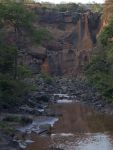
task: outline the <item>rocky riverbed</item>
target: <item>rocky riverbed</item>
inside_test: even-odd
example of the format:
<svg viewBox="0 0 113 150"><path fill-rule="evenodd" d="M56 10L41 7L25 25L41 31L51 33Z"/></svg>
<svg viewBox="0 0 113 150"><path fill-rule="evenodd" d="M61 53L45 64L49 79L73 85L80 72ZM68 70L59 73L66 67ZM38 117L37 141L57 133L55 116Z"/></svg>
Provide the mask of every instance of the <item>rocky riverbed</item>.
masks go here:
<svg viewBox="0 0 113 150"><path fill-rule="evenodd" d="M15 112L15 114L7 111L5 112L1 112L0 119L1 122L0 127L0 144L1 150L17 150L24 149L30 144L34 142L31 137L31 133L37 134L40 135L46 134L47 135L51 134L52 126L53 128L54 123L58 121L59 117L63 114L52 107L57 103L59 104L66 103L81 102L91 106L93 108L97 111L111 115L113 115L113 103L109 103L102 97L100 93L96 91L96 89L84 81L75 79L74 78L58 77L53 78L50 80L46 80L40 77L37 77L29 81L30 82L38 88L33 92L28 94L26 98L27 98L26 103L19 107L20 108L16 108L11 112ZM2 127L4 129L4 133L2 129Z"/></svg>

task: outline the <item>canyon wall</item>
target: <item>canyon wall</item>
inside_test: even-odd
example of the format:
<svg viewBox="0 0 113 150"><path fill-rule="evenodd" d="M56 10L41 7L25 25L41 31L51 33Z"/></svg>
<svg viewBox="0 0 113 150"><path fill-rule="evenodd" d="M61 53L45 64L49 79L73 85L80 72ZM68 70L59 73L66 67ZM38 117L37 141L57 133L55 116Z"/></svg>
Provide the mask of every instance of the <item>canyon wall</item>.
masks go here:
<svg viewBox="0 0 113 150"><path fill-rule="evenodd" d="M106 26L109 22L109 19L112 17L113 13L113 0L106 0L105 2L103 14L102 24L102 28Z"/></svg>
<svg viewBox="0 0 113 150"><path fill-rule="evenodd" d="M48 29L52 36L52 40L48 42L44 42L42 46L40 47L35 47L29 48L29 53L24 60L26 64L30 66L34 73L37 73L41 71L43 72L50 73L54 75L68 75L79 76L83 74L85 66L89 63L93 48L95 47L96 41L96 37L100 29L100 20L101 14L97 13L93 13L89 10L83 13L71 12L59 12L54 10L54 11L50 10L36 9L35 11L38 16L38 21L36 22L36 26L39 27L43 27Z"/></svg>

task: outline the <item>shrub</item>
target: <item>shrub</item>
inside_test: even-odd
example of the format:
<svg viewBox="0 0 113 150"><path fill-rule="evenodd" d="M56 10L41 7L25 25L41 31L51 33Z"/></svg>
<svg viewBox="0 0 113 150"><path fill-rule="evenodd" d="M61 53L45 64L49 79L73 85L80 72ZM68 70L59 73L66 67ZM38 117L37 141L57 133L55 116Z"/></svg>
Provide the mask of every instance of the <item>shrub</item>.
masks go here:
<svg viewBox="0 0 113 150"><path fill-rule="evenodd" d="M49 74L43 73L40 75L40 79L41 77L44 81L45 82L48 84L51 84L53 80L51 76Z"/></svg>
<svg viewBox="0 0 113 150"><path fill-rule="evenodd" d="M113 36L113 20L111 20L109 24L103 31L100 35L99 38L99 43L96 50L95 54L93 55L91 63L87 66L86 71L86 73L88 80L96 86L98 90L100 90L103 95L103 96L107 97L108 100L112 100L113 102L113 43L110 41L108 40L111 39Z"/></svg>
<svg viewBox="0 0 113 150"><path fill-rule="evenodd" d="M21 104L23 100L25 95L27 94L28 90L27 85L21 81L15 80L17 81L13 80L3 79L1 80L0 81L0 106L9 107L16 106L14 105L19 105Z"/></svg>

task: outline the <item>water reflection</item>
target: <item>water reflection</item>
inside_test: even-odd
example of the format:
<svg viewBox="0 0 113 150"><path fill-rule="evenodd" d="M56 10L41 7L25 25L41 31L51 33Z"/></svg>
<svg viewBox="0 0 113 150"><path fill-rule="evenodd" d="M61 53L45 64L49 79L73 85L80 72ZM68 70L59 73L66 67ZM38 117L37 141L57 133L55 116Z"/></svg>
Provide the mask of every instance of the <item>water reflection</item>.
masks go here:
<svg viewBox="0 0 113 150"><path fill-rule="evenodd" d="M57 110L63 114L63 115L60 119L55 125L54 128L54 132L59 133L59 132L62 133L62 132L65 133L93 133L98 132L113 131L113 121L112 117L102 114L100 114L94 111L90 108L89 107L79 103L74 103L76 104L71 103L73 104L57 105Z"/></svg>
<svg viewBox="0 0 113 150"><path fill-rule="evenodd" d="M88 107L79 103L70 103L68 104L57 104L54 109L63 114L60 118L58 122L56 122L53 128L52 133L50 137L43 137L45 136L40 137L36 135L32 135L33 140L37 141L36 142L30 145L27 150L49 150L49 148L52 144L53 147L62 148L65 150L113 150L113 121L112 117L105 115L99 114Z"/></svg>

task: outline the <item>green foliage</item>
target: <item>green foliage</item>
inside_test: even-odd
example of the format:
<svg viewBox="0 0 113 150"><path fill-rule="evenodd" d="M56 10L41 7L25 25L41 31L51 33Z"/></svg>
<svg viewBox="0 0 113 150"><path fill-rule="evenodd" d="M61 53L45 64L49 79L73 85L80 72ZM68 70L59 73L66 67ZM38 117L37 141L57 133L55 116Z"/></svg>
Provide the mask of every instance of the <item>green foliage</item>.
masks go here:
<svg viewBox="0 0 113 150"><path fill-rule="evenodd" d="M92 12L102 12L103 10L103 5L98 3L93 2L95 3L91 4L91 8Z"/></svg>
<svg viewBox="0 0 113 150"><path fill-rule="evenodd" d="M32 72L27 66L23 65L18 65L18 70L17 74L19 79L25 79L23 78L30 77L32 74Z"/></svg>
<svg viewBox="0 0 113 150"><path fill-rule="evenodd" d="M4 74L11 73L11 75L14 67L13 65L14 63L14 57L16 50L16 48L11 46L3 45L1 45L0 48L0 72Z"/></svg>
<svg viewBox="0 0 113 150"><path fill-rule="evenodd" d="M32 41L38 44L43 44L41 43L45 40L48 40L52 38L48 30L43 28L40 28L36 29L35 30L33 29L32 28L30 33L32 36Z"/></svg>
<svg viewBox="0 0 113 150"><path fill-rule="evenodd" d="M103 10L103 5L98 3L95 3L95 2L91 4L85 4L85 5L81 3L72 3L74 2L67 3L63 2L59 4L55 4L47 2L42 2L41 5L42 3L43 10L49 10L47 9L56 10L62 12L70 11L71 13L71 11L74 12L81 12L79 13L85 12L85 11L90 9L92 12L96 12L101 13Z"/></svg>
<svg viewBox="0 0 113 150"><path fill-rule="evenodd" d="M51 84L53 80L51 76L49 74L43 73L40 75L40 79L41 77L44 81L45 82L48 84Z"/></svg>
<svg viewBox="0 0 113 150"><path fill-rule="evenodd" d="M0 5L0 21L2 25L2 27L7 33L7 24L9 25L8 27L9 33L12 32L13 32L14 36L13 38L13 42L10 44L13 45L15 48L16 46L16 52L14 56L15 60L14 65L14 69L15 73L14 74L14 78L17 78L18 53L21 52L21 45L24 41L25 42L24 45L26 45L26 48L28 43L32 43L34 42L38 44L41 44L42 40L47 39L48 36L49 38L49 34L47 30L42 28L38 29L34 26L35 20L36 19L37 19L36 15L22 3L18 3L11 1L12 2L2 3ZM11 31L10 31L10 27L13 30ZM8 36L10 37L10 33ZM6 25L6 29L5 27Z"/></svg>
<svg viewBox="0 0 113 150"><path fill-rule="evenodd" d="M62 3L60 4L59 4L55 7L59 8L57 9L62 12L69 11L83 12L84 12L85 8L84 5L80 4L72 3Z"/></svg>
<svg viewBox="0 0 113 150"><path fill-rule="evenodd" d="M86 9L85 5L81 4L73 3L65 3L65 2L58 4L53 4L48 2L45 2L41 3L43 7L43 11L44 10L48 9L55 10L62 12L71 11L80 12L84 12Z"/></svg>
<svg viewBox="0 0 113 150"><path fill-rule="evenodd" d="M101 33L99 38L102 45L105 46L108 44L109 44L110 37L111 39L113 36L113 20L111 20L108 26L104 28L103 32Z"/></svg>
<svg viewBox="0 0 113 150"><path fill-rule="evenodd" d="M2 20L7 21L17 28L18 27L27 27L31 25L31 23L34 19L34 15L31 11L24 7L25 6L21 3L11 2L7 3L4 3L0 4L0 20L4 19Z"/></svg>
<svg viewBox="0 0 113 150"><path fill-rule="evenodd" d="M1 1L0 6L0 107L9 108L20 105L24 101L25 97L25 96L32 88L33 87L29 86L23 82L24 79L30 77L32 73L31 72L24 64L20 65L18 59L18 54L20 54L22 50L21 49L21 45L24 45L27 49L27 44L35 42L37 44L41 44L42 40L46 40L49 35L48 31L42 28L38 29L34 26L35 21L36 17L34 13L29 8L25 7L24 3L20 2L21 3L17 3L13 0L10 0L6 1ZM13 37L11 36L12 34L13 32ZM12 40L10 43L10 39Z"/></svg>
<svg viewBox="0 0 113 150"><path fill-rule="evenodd" d="M4 78L3 78L1 79L0 80L0 105L9 108L7 107L11 107L17 105L15 106L22 104L24 97L25 93L26 95L28 91L28 88L26 84L21 81L16 80L12 80Z"/></svg>
<svg viewBox="0 0 113 150"><path fill-rule="evenodd" d="M112 20L109 24L103 31L100 35L99 39L99 43L96 50L95 54L93 55L92 62L88 65L86 69L86 73L88 80L96 86L102 93L102 94L110 100L113 100L113 44L110 40L113 36L113 22Z"/></svg>

